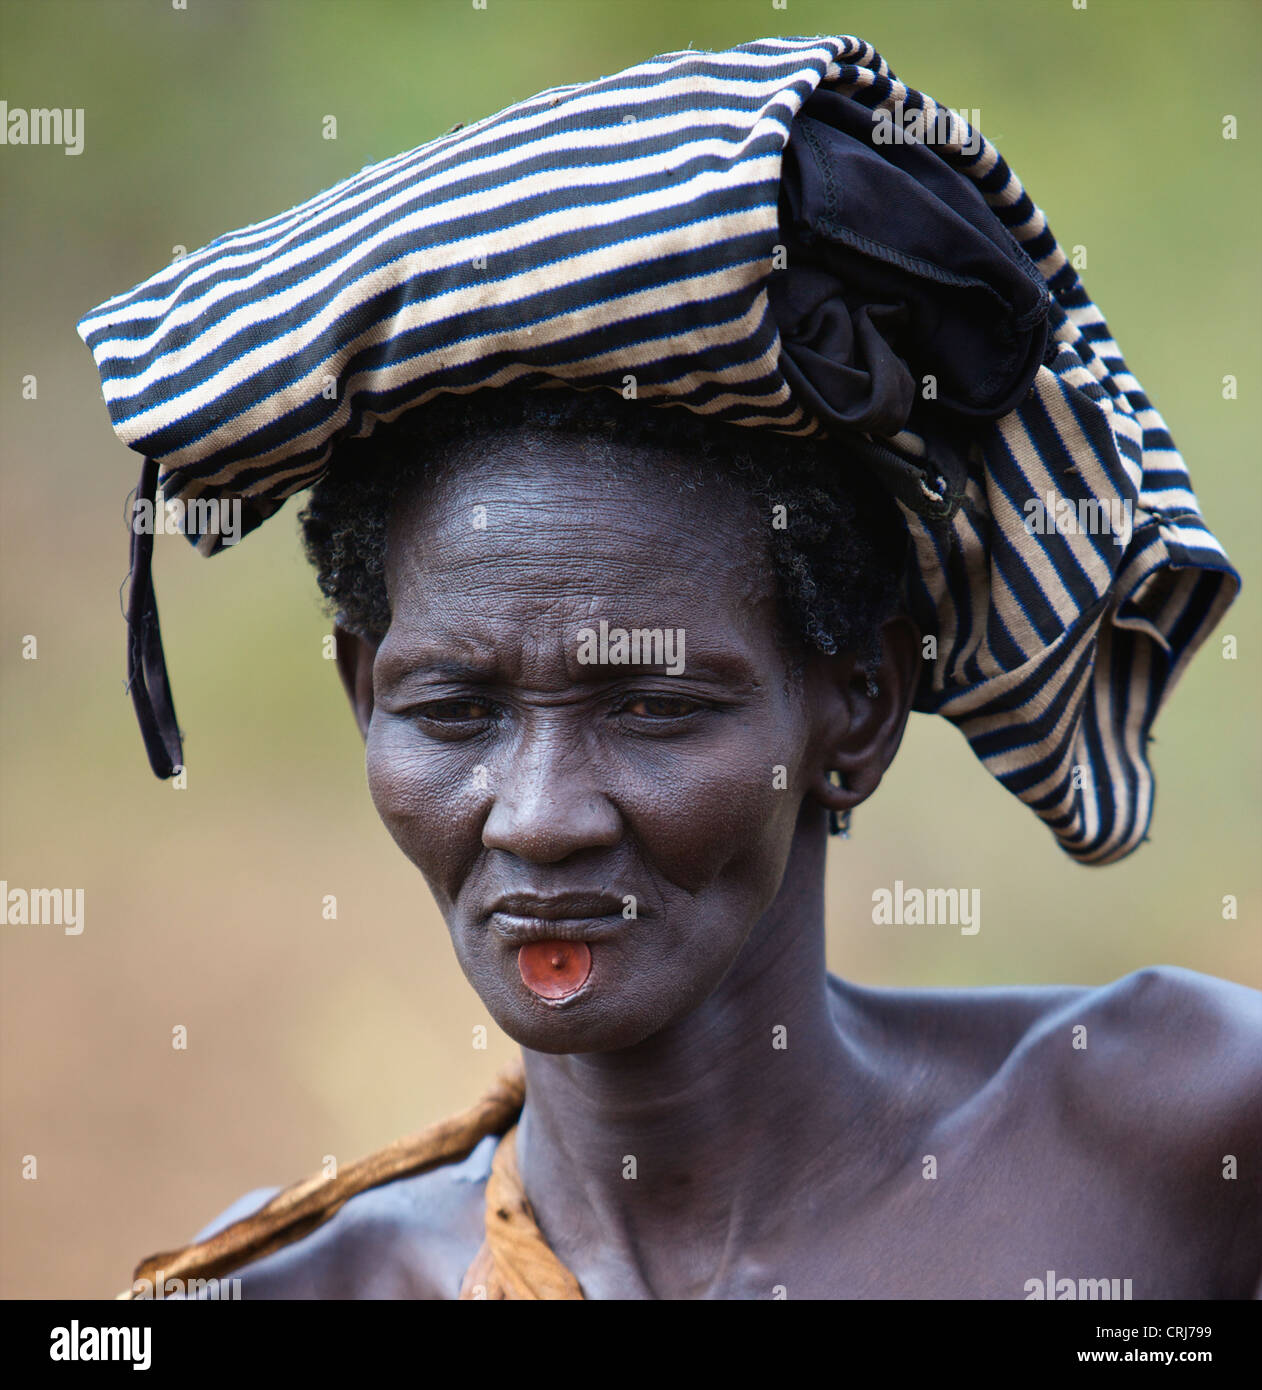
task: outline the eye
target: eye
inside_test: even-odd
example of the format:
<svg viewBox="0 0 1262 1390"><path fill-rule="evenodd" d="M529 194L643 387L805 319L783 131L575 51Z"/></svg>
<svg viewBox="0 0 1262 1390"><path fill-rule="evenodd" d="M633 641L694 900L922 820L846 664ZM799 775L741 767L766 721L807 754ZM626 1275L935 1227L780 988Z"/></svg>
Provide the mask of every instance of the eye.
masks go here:
<svg viewBox="0 0 1262 1390"><path fill-rule="evenodd" d="M453 699L443 701L433 702L417 707L415 713L427 720L438 723L452 724L482 722L492 717L494 707L484 701L473 699Z"/></svg>
<svg viewBox="0 0 1262 1390"><path fill-rule="evenodd" d="M644 718L655 719L677 719L689 716L702 708L698 702L681 697L658 695L638 695L631 697L620 706L618 712Z"/></svg>

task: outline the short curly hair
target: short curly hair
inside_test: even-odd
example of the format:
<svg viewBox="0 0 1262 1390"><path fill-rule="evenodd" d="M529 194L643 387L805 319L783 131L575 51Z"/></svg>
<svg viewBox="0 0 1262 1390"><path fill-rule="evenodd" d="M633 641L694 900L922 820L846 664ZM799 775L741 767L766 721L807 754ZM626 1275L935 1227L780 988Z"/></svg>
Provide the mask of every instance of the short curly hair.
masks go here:
<svg viewBox="0 0 1262 1390"><path fill-rule="evenodd" d="M384 574L387 529L393 500L428 470L473 443L522 432L584 437L629 450L670 452L700 481L719 477L738 487L763 519L763 563L774 586L781 620L781 643L790 654L854 652L864 670L880 659L880 626L902 605L908 550L907 530L894 502L836 442L805 440L710 420L688 411L628 401L612 392L508 388L440 397L366 437L342 443L300 515L305 549L333 617L342 628L371 641L381 641L392 621Z"/></svg>

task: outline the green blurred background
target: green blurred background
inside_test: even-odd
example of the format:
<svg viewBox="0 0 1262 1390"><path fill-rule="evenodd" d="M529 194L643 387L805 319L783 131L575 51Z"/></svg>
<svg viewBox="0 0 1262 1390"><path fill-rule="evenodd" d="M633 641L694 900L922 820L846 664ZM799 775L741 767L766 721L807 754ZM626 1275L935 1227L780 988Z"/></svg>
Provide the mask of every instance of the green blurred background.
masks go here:
<svg viewBox="0 0 1262 1390"><path fill-rule="evenodd" d="M86 890L85 932L10 926L3 929L3 1295L113 1295L142 1255L179 1244L243 1191L314 1172L328 1153L344 1162L468 1103L512 1048L492 1025L489 1051L472 1049L473 1027L491 1022L458 970L426 889L377 822L364 785L361 748L321 638L330 629L297 543L294 506L228 558L202 559L178 536L157 539L155 570L190 774L185 792L151 777L123 687L124 502L139 460L112 437L91 358L73 330L81 314L218 234L283 210L354 171L550 86L595 78L672 48L722 48L768 34L856 33L874 43L903 79L953 106L972 106L1066 244L1087 247L1086 282L1186 456L1206 515L1246 577L1246 593L1176 690L1153 747L1159 790L1151 841L1125 864L1098 871L1072 865L1037 821L990 780L949 725L915 715L896 768L830 863L830 965L853 979L885 985L1103 982L1151 962L1171 962L1262 987L1259 943L1257 538L1260 492L1258 178L1260 7L1252 0L995 0L788 0L490 0L484 12L465 0L187 0L1 0L0 95L11 107L84 107L86 148L1 147L3 584L0 873L12 886L62 885ZM871 925L871 890L894 882L983 887L982 932ZM1239 659L1222 658L1221 633L1239 636ZM1223 375L1239 378L1239 400L1222 400ZM1238 117L1239 139L1222 139L1223 115ZM1239 919L1223 920L1223 895L1239 898ZM322 919L323 895L337 895L337 921ZM25 635L38 637L38 660L20 658ZM23 1155L37 1156L38 1179L22 1180ZM188 1028L188 1050L171 1048L176 1025ZM38 399L21 399L26 375L37 377Z"/></svg>

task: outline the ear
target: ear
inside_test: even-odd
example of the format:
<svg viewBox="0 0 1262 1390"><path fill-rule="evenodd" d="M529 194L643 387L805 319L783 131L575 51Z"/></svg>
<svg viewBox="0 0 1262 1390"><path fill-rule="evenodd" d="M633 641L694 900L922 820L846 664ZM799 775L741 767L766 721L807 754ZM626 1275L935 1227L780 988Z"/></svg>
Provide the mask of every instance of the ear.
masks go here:
<svg viewBox="0 0 1262 1390"><path fill-rule="evenodd" d="M336 659L340 675L362 736L366 739L374 707L373 686L373 666L378 644L353 634L335 624L334 629Z"/></svg>
<svg viewBox="0 0 1262 1390"><path fill-rule="evenodd" d="M911 619L901 615L886 622L882 629L882 651L879 665L868 674L860 668L854 654L818 658L816 677L822 730L810 770L810 793L827 809L841 813L852 809L873 794L900 744L922 670L920 632ZM834 785L829 773L839 772L841 785Z"/></svg>

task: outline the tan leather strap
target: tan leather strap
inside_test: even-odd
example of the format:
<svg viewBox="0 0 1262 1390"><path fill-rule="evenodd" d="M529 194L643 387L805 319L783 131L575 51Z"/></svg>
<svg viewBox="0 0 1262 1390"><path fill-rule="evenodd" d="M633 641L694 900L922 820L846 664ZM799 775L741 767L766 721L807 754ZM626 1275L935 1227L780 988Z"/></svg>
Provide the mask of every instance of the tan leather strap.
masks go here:
<svg viewBox="0 0 1262 1390"><path fill-rule="evenodd" d="M576 1279L554 1254L538 1226L520 1179L516 1161L516 1124L498 1143L487 1184L485 1210L485 1238L481 1249L466 1274L459 1297L463 1300L583 1300L583 1294Z"/></svg>
<svg viewBox="0 0 1262 1390"><path fill-rule="evenodd" d="M146 1258L135 1268L134 1281L146 1280L151 1287L157 1278L208 1279L222 1276L302 1238L331 1218L350 1198L367 1189L465 1158L486 1135L502 1134L514 1125L524 1102L525 1082L520 1056L497 1077L492 1087L470 1108L343 1167L335 1178L318 1174L291 1185L258 1210L203 1241ZM122 1300L137 1297L134 1287L117 1296Z"/></svg>

